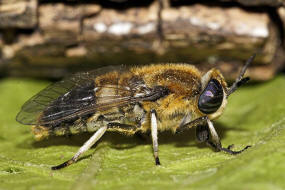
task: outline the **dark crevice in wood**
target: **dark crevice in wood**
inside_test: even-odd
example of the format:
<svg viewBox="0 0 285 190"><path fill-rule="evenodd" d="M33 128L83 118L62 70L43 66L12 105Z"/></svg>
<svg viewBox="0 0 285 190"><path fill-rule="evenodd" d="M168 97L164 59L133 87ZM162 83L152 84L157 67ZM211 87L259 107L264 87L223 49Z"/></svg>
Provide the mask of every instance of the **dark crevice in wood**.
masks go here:
<svg viewBox="0 0 285 190"><path fill-rule="evenodd" d="M157 23L157 31L160 42L161 43L164 39L163 27L161 26L163 25L162 12L164 7L163 6L163 0L158 0L159 6L157 17L158 18Z"/></svg>
<svg viewBox="0 0 285 190"><path fill-rule="evenodd" d="M17 42L17 39L19 34L23 34L30 35L34 33L35 29L27 29L11 28L2 28L1 30L0 28L0 33L2 36L2 40L3 38L4 44L5 44L9 45L15 43L13 42Z"/></svg>
<svg viewBox="0 0 285 190"><path fill-rule="evenodd" d="M83 34L84 22L85 19L95 17L101 13L101 10L98 11L98 12L86 15L83 15L79 20L79 34L82 35Z"/></svg>
<svg viewBox="0 0 285 190"><path fill-rule="evenodd" d="M268 7L268 12L271 22L277 30L278 40L279 38L278 45L280 46L278 46L274 56L272 65L275 65L275 72L277 72L283 69L285 69L284 61L285 59L284 53L285 49L285 38L284 34L285 30L284 28L284 24L278 13L276 8L270 7Z"/></svg>
<svg viewBox="0 0 285 190"><path fill-rule="evenodd" d="M283 48L285 47L284 44L284 25L285 23L283 23L281 17L280 19L280 15L277 13L277 9L270 7L268 7L268 13L270 18L272 22L278 30L278 35L280 40L280 44Z"/></svg>
<svg viewBox="0 0 285 190"><path fill-rule="evenodd" d="M155 0L134 0L136 1L130 0L99 0L96 2L104 8L107 8L123 10L130 8L139 7L147 7L151 5L154 1Z"/></svg>
<svg viewBox="0 0 285 190"><path fill-rule="evenodd" d="M90 4L98 4L107 9L113 9L124 10L129 8L138 7L147 7L155 0L134 0L136 1L130 0L87 0L83 1L75 0L72 1L68 0L40 0L39 3L42 4L59 3L63 3L67 5L71 5L77 6L75 5Z"/></svg>

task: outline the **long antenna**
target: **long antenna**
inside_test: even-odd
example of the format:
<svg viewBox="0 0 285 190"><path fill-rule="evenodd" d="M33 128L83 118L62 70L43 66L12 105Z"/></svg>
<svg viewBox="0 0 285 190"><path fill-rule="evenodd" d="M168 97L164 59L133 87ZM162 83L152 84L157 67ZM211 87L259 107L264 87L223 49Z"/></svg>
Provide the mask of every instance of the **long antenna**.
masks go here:
<svg viewBox="0 0 285 190"><path fill-rule="evenodd" d="M256 57L256 53L254 53L247 61L243 67L239 75L235 81L232 85L227 92L227 97L231 94L239 87L244 84L249 80L251 79L248 77L243 78L244 75L250 63L252 63L255 57Z"/></svg>

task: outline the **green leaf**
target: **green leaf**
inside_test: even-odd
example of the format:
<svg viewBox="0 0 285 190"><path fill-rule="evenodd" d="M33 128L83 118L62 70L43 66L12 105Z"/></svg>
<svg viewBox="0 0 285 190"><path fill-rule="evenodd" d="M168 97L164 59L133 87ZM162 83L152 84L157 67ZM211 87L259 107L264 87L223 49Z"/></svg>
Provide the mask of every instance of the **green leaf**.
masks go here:
<svg viewBox="0 0 285 190"><path fill-rule="evenodd" d="M284 159L285 155L285 76L280 76L269 82L261 84L249 85L240 89L229 98L229 103L223 116L214 123L224 146L235 144L236 151L247 145L253 145L248 150L239 155L230 155L220 152L215 152L208 147L195 141L194 129L181 134L176 135L166 132L159 134L159 151L162 166L154 166L151 142L149 138L130 137L114 133L107 133L97 145L86 153L79 162L59 171L51 171L50 167L61 163L72 157L77 150L91 135L85 134L69 137L55 137L37 143L30 132L30 127L21 125L15 121L15 117L21 106L26 100L48 84L48 82L19 79L1 79L0 85L0 189L6 190L29 189L75 189L117 189L143 190L150 189L171 189L175 190L190 189L249 189L254 190L285 189L284 173L285 169Z"/></svg>

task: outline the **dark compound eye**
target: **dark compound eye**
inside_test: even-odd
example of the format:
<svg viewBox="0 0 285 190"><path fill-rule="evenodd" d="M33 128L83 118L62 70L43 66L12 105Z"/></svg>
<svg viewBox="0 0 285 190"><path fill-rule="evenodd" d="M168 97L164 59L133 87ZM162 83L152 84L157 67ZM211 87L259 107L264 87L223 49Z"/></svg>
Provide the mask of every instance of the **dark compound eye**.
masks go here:
<svg viewBox="0 0 285 190"><path fill-rule="evenodd" d="M211 79L207 86L202 93L199 98L198 105L199 110L204 113L206 114L210 114L215 112L218 110L222 103L223 99L223 88L221 84L215 79Z"/></svg>

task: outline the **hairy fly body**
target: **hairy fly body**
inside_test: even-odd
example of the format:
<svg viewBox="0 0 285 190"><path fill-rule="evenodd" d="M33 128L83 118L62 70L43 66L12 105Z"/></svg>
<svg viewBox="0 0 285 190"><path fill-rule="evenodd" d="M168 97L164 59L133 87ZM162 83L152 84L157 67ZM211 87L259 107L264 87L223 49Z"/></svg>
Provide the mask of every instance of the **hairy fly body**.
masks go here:
<svg viewBox="0 0 285 190"><path fill-rule="evenodd" d="M238 151L231 150L231 146L224 148L221 144L220 139L215 129L211 120L218 118L222 113L227 103L227 98L241 85L246 82L250 78L242 78L248 66L253 61L254 55L247 61L240 74L232 86L229 89L221 73L217 70L213 69L202 75L194 66L186 64L162 64L139 67L128 68L122 67L109 67L89 72L75 74L70 77L49 86L37 94L24 104L16 119L22 124L33 125L33 132L38 140L54 135L76 134L86 132L95 133L78 151L71 159L51 169L59 169L67 166L77 161L79 157L100 139L106 131L117 131L131 136L137 132L151 132L155 161L156 165L160 164L158 153L158 131L170 130L174 132L179 132L192 127L196 127L196 134L198 141L205 142L214 148L218 151L224 151L232 154L236 154L242 152L250 146Z"/></svg>

